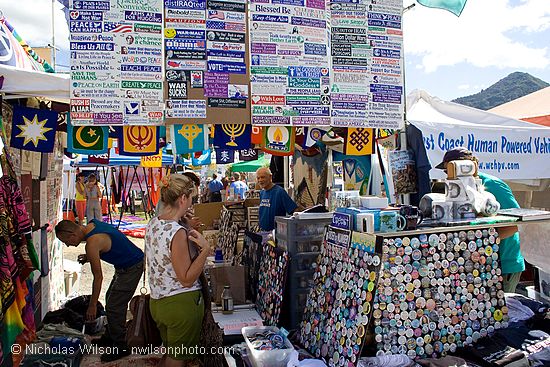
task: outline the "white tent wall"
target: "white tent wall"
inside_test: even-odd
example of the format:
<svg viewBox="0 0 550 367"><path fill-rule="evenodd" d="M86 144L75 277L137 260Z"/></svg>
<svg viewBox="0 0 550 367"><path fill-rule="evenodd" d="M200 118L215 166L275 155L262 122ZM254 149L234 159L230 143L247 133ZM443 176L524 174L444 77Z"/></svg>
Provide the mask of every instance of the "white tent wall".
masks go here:
<svg viewBox="0 0 550 367"><path fill-rule="evenodd" d="M0 92L4 93L6 98L44 97L50 100L69 104L70 98L70 76L67 74L58 74L48 73L30 70L25 70L5 65L0 64L0 74L4 79Z"/></svg>
<svg viewBox="0 0 550 367"><path fill-rule="evenodd" d="M456 146L464 146L473 151L480 161L480 170L505 180L511 187L521 207L530 208L550 209L550 128L541 126L450 102L443 101L423 91L414 90L407 98L407 120L422 131L428 156L433 167L442 161L444 154L447 150ZM522 254L529 263L550 272L550 248L547 243L547 235L550 224L524 226L520 229ZM442 170L432 169L429 176L434 179L441 179L446 176Z"/></svg>

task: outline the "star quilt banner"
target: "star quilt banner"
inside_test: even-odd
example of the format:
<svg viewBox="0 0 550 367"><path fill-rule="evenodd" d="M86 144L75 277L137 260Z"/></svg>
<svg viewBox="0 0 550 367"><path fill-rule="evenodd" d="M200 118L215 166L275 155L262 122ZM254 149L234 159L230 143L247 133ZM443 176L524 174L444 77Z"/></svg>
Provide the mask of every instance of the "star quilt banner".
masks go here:
<svg viewBox="0 0 550 367"><path fill-rule="evenodd" d="M295 139L294 134L294 129L290 126L265 126L263 130L263 141L261 146L263 151L270 154L278 156L289 156L294 154L294 143Z"/></svg>
<svg viewBox="0 0 550 367"><path fill-rule="evenodd" d="M345 142L345 154L354 156L369 155L373 153L374 142L373 129L367 128L348 128L346 137Z"/></svg>
<svg viewBox="0 0 550 367"><path fill-rule="evenodd" d="M96 126L74 126L69 122L67 126L68 133L67 146L68 151L72 153L85 154L102 154L107 152L108 148L108 127Z"/></svg>
<svg viewBox="0 0 550 367"><path fill-rule="evenodd" d="M219 164L226 164L233 163L235 158L235 150L224 149L220 149L218 148L214 151L216 151L216 163Z"/></svg>
<svg viewBox="0 0 550 367"><path fill-rule="evenodd" d="M107 153L94 155L88 155L88 162L91 163L103 165L108 165L110 161L110 159L109 150Z"/></svg>
<svg viewBox="0 0 550 367"><path fill-rule="evenodd" d="M251 146L251 136L252 126L248 124L223 124L219 125L215 125L214 147L219 148L232 150L249 149Z"/></svg>
<svg viewBox="0 0 550 367"><path fill-rule="evenodd" d="M258 159L259 155L259 150L257 149L246 149L244 150L240 150L239 153L239 157L241 161L253 161Z"/></svg>
<svg viewBox="0 0 550 367"><path fill-rule="evenodd" d="M136 156L149 156L158 154L159 150L158 138L159 130L158 126L124 126L122 129L122 134L119 138L119 155Z"/></svg>
<svg viewBox="0 0 550 367"><path fill-rule="evenodd" d="M57 127L58 113L53 111L22 107L15 107L13 113L13 122L10 145L15 148L38 152L49 153L53 152L55 140L55 135Z"/></svg>
<svg viewBox="0 0 550 367"><path fill-rule="evenodd" d="M205 131L205 125L191 124L176 124L170 126L172 141L172 148L175 154L183 154L196 152L205 150L208 146L208 140L207 131Z"/></svg>

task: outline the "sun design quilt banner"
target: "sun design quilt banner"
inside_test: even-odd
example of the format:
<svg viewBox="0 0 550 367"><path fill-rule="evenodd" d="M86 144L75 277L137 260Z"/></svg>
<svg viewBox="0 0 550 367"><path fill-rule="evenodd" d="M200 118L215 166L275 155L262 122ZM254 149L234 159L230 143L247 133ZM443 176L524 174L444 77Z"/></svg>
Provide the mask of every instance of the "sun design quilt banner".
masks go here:
<svg viewBox="0 0 550 367"><path fill-rule="evenodd" d="M295 140L293 128L289 126L272 126L268 127L264 127L264 139L262 145L262 150L267 153L278 156L288 156L293 155L294 151L294 140Z"/></svg>
<svg viewBox="0 0 550 367"><path fill-rule="evenodd" d="M120 155L137 156L149 156L158 154L159 150L158 140L159 128L155 126L124 126L122 129L122 134L119 139L120 149Z"/></svg>
<svg viewBox="0 0 550 367"><path fill-rule="evenodd" d="M68 122L67 131L68 135L67 146L67 150L72 153L85 154L102 154L107 152L108 148L108 127L94 126L74 126Z"/></svg>
<svg viewBox="0 0 550 367"><path fill-rule="evenodd" d="M49 110L45 110L23 107L15 107L13 114L13 124L10 143L11 147L26 150L38 152L49 153L53 152L55 140L55 135L57 127L57 123L58 113Z"/></svg>
<svg viewBox="0 0 550 367"><path fill-rule="evenodd" d="M182 154L191 153L207 149L208 143L207 133L204 130L209 128L203 125L191 124L176 124L170 126L171 130L171 134L173 141L172 148L175 154Z"/></svg>

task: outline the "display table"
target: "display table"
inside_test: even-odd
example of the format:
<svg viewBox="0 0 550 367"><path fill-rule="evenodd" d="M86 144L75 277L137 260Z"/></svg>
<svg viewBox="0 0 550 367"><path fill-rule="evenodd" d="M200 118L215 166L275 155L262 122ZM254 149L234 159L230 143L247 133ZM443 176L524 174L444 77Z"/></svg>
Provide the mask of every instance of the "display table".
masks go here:
<svg viewBox="0 0 550 367"><path fill-rule="evenodd" d="M308 297L306 313L300 327L301 344L315 356L334 366L356 365L359 355L406 354L411 357L438 357L463 345L470 344L499 328L505 328L508 323L507 309L502 288L502 274L500 266L498 228L526 224L511 218L479 218L479 224L418 229L413 231L370 234L350 231L345 227L327 226L320 262L315 274L313 288Z"/></svg>
<svg viewBox="0 0 550 367"><path fill-rule="evenodd" d="M376 242L382 251L382 267L373 306L373 330L378 354L407 354L411 357L436 356L473 342L499 328L507 326L507 313L502 286L502 276L499 261L499 239L497 227L511 226L510 222L465 226L429 228L412 231L376 234Z"/></svg>

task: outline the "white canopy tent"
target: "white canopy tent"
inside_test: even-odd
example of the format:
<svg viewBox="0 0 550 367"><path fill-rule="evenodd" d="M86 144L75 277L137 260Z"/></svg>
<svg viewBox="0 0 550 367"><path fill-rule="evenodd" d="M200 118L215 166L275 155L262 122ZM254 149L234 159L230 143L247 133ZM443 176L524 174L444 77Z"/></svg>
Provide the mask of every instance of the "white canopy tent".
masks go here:
<svg viewBox="0 0 550 367"><path fill-rule="evenodd" d="M31 70L27 70L0 64L0 77L3 77L3 83L0 92L5 94L5 98L43 97L51 100L68 104L70 99L70 76L67 74L60 74L48 73Z"/></svg>
<svg viewBox="0 0 550 367"><path fill-rule="evenodd" d="M433 167L441 162L445 152L449 149L458 146L463 146L473 151L480 161L480 170L506 180L519 180L523 183L531 185L539 185L536 180L550 178L550 128L476 109L451 102L443 101L436 97L431 96L424 91L416 90L407 95L407 120L422 131L429 159ZM430 175L434 178L443 178L443 173L439 170L432 169Z"/></svg>

